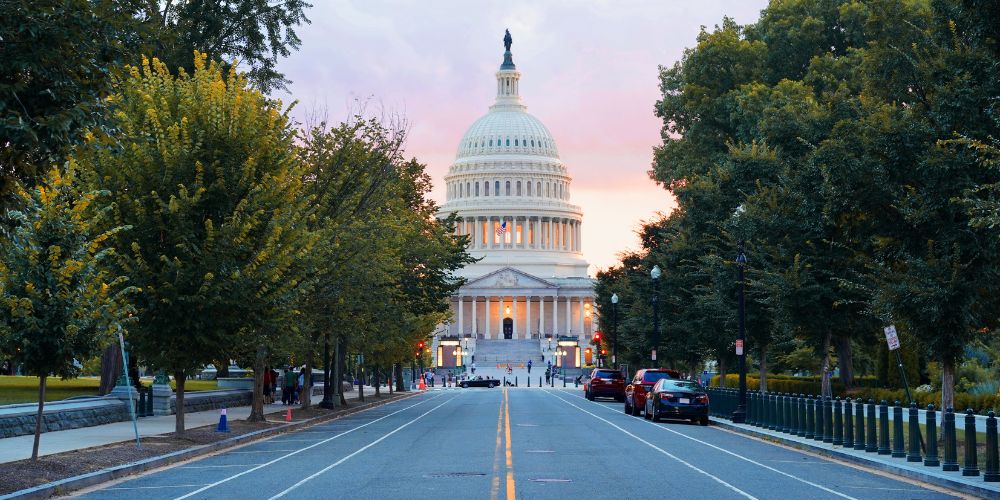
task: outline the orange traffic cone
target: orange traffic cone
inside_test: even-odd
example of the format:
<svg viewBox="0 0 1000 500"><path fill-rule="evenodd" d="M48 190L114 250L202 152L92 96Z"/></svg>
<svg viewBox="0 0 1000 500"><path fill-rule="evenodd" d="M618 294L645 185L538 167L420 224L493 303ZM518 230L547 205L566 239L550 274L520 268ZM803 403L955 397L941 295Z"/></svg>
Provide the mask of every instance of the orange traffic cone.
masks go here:
<svg viewBox="0 0 1000 500"><path fill-rule="evenodd" d="M292 420L292 409L290 408L288 408L286 412L285 421L287 422L291 422Z"/></svg>
<svg viewBox="0 0 1000 500"><path fill-rule="evenodd" d="M422 391L425 390L426 390L426 385L424 379L421 377L418 388Z"/></svg>

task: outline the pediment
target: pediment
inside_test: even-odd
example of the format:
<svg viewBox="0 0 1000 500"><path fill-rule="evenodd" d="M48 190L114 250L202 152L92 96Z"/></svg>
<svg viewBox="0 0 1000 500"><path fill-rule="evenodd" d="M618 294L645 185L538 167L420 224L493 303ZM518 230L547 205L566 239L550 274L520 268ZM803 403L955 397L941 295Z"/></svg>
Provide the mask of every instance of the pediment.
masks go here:
<svg viewBox="0 0 1000 500"><path fill-rule="evenodd" d="M511 267L505 267L468 282L463 287L464 289L473 288L487 288L491 289L504 288L558 288L558 285L529 274Z"/></svg>

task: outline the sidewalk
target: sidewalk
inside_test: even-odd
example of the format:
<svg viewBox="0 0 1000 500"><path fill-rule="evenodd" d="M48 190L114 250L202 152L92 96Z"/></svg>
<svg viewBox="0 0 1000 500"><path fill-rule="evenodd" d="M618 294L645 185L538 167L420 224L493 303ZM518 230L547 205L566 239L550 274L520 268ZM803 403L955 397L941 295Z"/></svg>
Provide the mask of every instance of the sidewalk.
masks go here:
<svg viewBox="0 0 1000 500"><path fill-rule="evenodd" d="M39 455L48 455L126 441L133 441L135 437L132 421L123 421L109 424L43 433L40 438ZM34 435L26 435L0 439L0 464L30 458ZM175 428L175 415L138 418L138 429L141 437L153 436L171 433ZM220 410L215 410L185 413L185 425L187 429L208 425L215 425L219 422ZM226 417L230 422L247 418L250 412L250 406L228 408ZM265 415L283 412L288 407L278 403L264 406ZM350 402L356 401L358 394L356 387L354 391L345 393L345 398ZM365 394L368 398L374 394L374 388L365 386ZM313 405L317 404L322 398L322 393L313 396ZM388 394L387 387L381 390Z"/></svg>

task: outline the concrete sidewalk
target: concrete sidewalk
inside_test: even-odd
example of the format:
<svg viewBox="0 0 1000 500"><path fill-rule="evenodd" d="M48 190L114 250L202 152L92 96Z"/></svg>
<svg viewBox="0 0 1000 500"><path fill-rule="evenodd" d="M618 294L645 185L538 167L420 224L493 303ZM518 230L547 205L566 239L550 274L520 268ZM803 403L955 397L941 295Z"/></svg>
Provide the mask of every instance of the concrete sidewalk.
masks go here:
<svg viewBox="0 0 1000 500"><path fill-rule="evenodd" d="M126 441L134 441L135 437L132 420L109 424L43 433L40 438L39 455L48 455ZM30 458L34 435L25 435L0 439L0 463L10 462ZM141 437L153 436L171 433L175 428L175 415L138 418L138 429ZM206 411L185 413L185 425L187 429L208 425L215 425L219 422L220 411L216 409ZM228 408L226 417L230 422L246 419L250 412L250 406ZM266 414L282 413L288 406L281 405L280 401L276 404L265 405L264 410ZM358 394L356 386L354 391L345 393L345 397L350 403L357 400ZM368 398L374 394L374 387L365 386L365 394ZM313 396L313 401L316 405L322 398L322 393ZM382 391L388 395L388 389L383 386Z"/></svg>

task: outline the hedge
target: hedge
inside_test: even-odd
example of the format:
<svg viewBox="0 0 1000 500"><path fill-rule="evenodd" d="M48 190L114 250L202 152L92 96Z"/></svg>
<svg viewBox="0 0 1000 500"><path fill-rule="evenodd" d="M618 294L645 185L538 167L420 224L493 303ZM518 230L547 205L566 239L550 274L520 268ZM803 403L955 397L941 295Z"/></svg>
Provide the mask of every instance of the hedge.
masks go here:
<svg viewBox="0 0 1000 500"><path fill-rule="evenodd" d="M799 377L784 375L772 375L768 374L768 390L771 392L813 394L820 394L822 385L821 377L817 376ZM854 382L855 387L872 388L878 385L878 380L872 376L855 377ZM725 387L739 387L739 374L727 374ZM754 390L760 390L759 377L747 375L747 388ZM846 390L838 377L833 377L832 382L834 394L843 394ZM719 375L712 377L710 386L719 386Z"/></svg>

